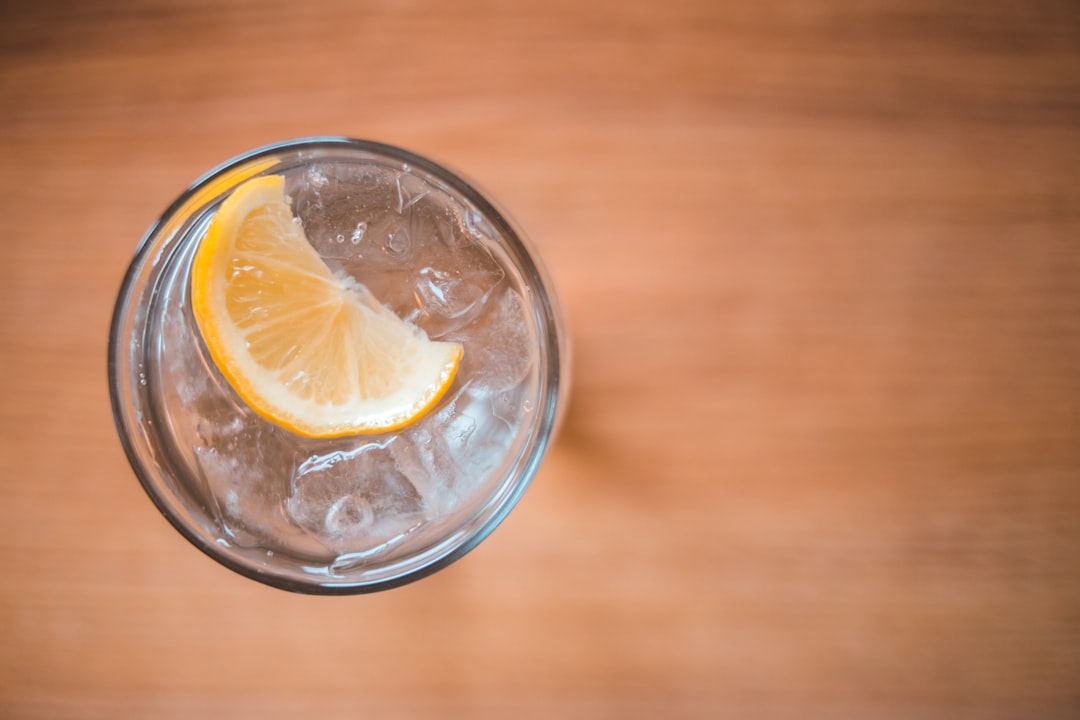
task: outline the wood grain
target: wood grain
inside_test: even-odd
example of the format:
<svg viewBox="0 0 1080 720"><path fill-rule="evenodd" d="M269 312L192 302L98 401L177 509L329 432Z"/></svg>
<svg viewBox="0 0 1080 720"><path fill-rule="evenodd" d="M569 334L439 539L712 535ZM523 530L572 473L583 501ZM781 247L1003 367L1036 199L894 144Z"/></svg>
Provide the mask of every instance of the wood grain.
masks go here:
<svg viewBox="0 0 1080 720"><path fill-rule="evenodd" d="M1080 7L1070 0L959 2L875 0L436 2L70 2L0 3L0 372L0 716L7 718L329 717L610 718L1073 718L1080 715L1080 43ZM560 287L575 345L573 404L564 431L522 504L486 543L447 571L402 589L363 598L309 598L264 588L216 566L177 536L143 496L114 435L105 380L106 337L115 293L138 238L182 187L231 155L274 140L331 132L380 140L422 152L462 170L497 195L535 239Z"/></svg>

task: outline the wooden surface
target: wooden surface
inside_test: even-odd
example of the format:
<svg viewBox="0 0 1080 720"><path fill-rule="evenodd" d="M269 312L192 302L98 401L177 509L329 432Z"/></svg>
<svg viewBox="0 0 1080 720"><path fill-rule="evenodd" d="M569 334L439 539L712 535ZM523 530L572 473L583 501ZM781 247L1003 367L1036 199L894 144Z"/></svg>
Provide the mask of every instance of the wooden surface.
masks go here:
<svg viewBox="0 0 1080 720"><path fill-rule="evenodd" d="M74 2L0 3L0 570L0 718L1080 718L1080 8L1075 1L815 0L604 2ZM521 505L484 545L445 572L391 593L351 598L303 598L258 585L220 568L179 538L143 495L114 435L106 383L106 336L116 290L138 238L176 194L203 171L248 148L294 136L334 133L394 142L462 169L501 199L539 245L562 292L576 347L572 409L563 433Z"/></svg>

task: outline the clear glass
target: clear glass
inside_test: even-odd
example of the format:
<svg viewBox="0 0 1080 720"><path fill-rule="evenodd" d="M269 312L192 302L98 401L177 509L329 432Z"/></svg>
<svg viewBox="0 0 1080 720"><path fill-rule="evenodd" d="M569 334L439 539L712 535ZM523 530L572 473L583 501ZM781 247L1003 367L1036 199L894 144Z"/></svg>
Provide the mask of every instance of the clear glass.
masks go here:
<svg viewBox="0 0 1080 720"><path fill-rule="evenodd" d="M308 138L265 147L231 161L198 181L165 212L140 243L119 293L110 335L109 379L117 430L135 473L154 504L187 539L212 558L247 577L290 591L325 594L368 593L415 580L454 562L483 540L511 511L533 477L556 428L566 392L566 341L551 284L520 230L491 201L458 175L420 156L383 144L344 138ZM333 439L305 439L256 415L237 396L212 362L191 314L189 272L196 247L222 200L244 180L263 174L283 174L295 215L326 264L366 285L381 302L434 338L462 342L464 353L455 382L435 408L414 423L395 432Z"/></svg>

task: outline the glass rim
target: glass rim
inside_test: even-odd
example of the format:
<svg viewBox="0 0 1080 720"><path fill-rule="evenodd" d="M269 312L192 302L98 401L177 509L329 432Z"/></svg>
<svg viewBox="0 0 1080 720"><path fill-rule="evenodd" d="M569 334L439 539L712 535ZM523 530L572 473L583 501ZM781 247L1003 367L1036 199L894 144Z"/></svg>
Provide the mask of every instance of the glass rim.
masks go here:
<svg viewBox="0 0 1080 720"><path fill-rule="evenodd" d="M158 216L137 244L119 288L110 324L107 368L111 407L116 430L129 463L145 493L175 530L212 560L244 577L287 591L312 595L356 595L390 589L417 581L456 562L489 536L509 515L531 483L555 431L564 403L563 367L567 348L560 329L561 315L550 280L540 258L516 224L492 198L456 172L428 158L408 150L380 142L340 136L310 136L268 144L233 157L199 177ZM418 168L448 185L476 207L494 227L499 243L512 253L512 259L530 290L531 304L539 313L538 340L541 344L540 390L531 437L525 439L520 460L514 464L513 479L505 478L497 487L510 487L493 510L458 542L448 533L406 557L436 552L430 561L386 578L351 582L344 576L340 582L313 573L303 579L246 561L242 555L230 553L185 522L156 483L155 470L145 463L131 434L141 426L132 417L123 401L132 399L132 368L124 359L134 335L124 332L135 306L132 301L143 298L132 293L138 280L146 274L147 259L170 221L204 207L195 201L216 183L226 182L206 200L210 202L259 172L229 178L229 174L275 156L307 150L360 152ZM441 549L448 539L453 540L446 550Z"/></svg>

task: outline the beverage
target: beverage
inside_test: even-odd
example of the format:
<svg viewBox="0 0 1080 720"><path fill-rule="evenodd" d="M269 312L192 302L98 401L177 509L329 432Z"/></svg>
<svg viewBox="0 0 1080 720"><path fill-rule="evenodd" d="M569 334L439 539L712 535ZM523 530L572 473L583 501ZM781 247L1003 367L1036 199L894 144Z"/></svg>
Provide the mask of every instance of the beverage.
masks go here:
<svg viewBox="0 0 1080 720"><path fill-rule="evenodd" d="M328 138L296 141L256 151L207 176L170 209L143 240L120 293L110 340L110 380L117 426L135 472L160 511L197 547L235 571L275 586L304 592L345 593L382 589L414 580L459 558L489 534L517 502L535 472L554 429L565 385L560 375L566 353L548 281L513 226L490 202L463 180L427 160L398 149L362 141ZM323 262L350 291L367 291L398 318L423 330L432 341L461 345L457 374L433 406L400 428L332 437L307 437L261 413L242 398L211 352L192 309L192 265L200 242L226 198L253 177L281 176L294 218Z"/></svg>

